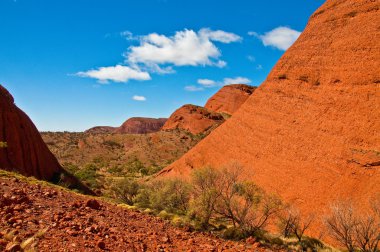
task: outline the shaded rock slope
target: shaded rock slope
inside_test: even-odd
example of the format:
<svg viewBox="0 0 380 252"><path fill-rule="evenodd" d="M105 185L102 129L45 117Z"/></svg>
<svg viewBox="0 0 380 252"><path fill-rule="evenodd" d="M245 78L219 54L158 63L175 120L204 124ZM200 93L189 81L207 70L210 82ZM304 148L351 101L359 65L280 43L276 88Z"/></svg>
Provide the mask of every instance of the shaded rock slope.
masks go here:
<svg viewBox="0 0 380 252"><path fill-rule="evenodd" d="M214 131L180 159L162 171L160 175L172 176L189 174L192 169L209 164L217 167L233 160L239 161L246 169L242 172L268 191L276 193L299 208L304 215L322 216L332 202L350 197L360 208L365 209L370 198L379 192L380 178L380 20L380 1L366 0L329 0L312 15L306 28L298 40L281 58L269 75L267 79L230 119Z"/></svg>
<svg viewBox="0 0 380 252"><path fill-rule="evenodd" d="M39 179L55 182L55 183L62 179L74 187L79 188L90 194L91 192L72 176L65 171L43 141L36 127L27 115L14 104L14 100L12 96L4 87L0 85L0 142L2 143L0 147L0 169L11 171L16 171L27 176L33 176Z"/></svg>
<svg viewBox="0 0 380 252"><path fill-rule="evenodd" d="M41 252L48 251L148 251L272 251L250 243L226 241L207 234L192 232L187 229L174 228L168 221L132 210L121 207L95 199L79 195L54 187L43 185L35 181L31 184L20 178L13 178L0 173L0 250L13 247L17 248L19 241L26 241L30 236L29 244L36 243L36 249ZM9 239L11 233L17 238ZM19 251L16 249L8 251Z"/></svg>
<svg viewBox="0 0 380 252"><path fill-rule="evenodd" d="M133 134L143 134L157 132L160 130L167 120L166 118L150 118L138 117L130 118L126 121L119 127L101 126L97 126L92 128L85 131L85 133L99 134L108 133Z"/></svg>

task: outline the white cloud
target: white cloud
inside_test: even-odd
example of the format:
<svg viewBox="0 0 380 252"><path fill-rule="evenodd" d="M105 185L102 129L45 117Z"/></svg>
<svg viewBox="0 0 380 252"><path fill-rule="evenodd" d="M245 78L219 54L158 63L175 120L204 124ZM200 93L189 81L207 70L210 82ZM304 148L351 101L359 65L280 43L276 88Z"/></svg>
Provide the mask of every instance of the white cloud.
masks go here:
<svg viewBox="0 0 380 252"><path fill-rule="evenodd" d="M212 87L218 84L213 80L207 79L198 79L197 82L199 84L206 87Z"/></svg>
<svg viewBox="0 0 380 252"><path fill-rule="evenodd" d="M166 74L175 72L173 66L214 66L222 68L228 64L221 59L221 52L214 42L218 42L228 44L233 42L237 42L243 39L238 35L220 30L213 31L207 28L203 28L197 32L190 30L177 31L173 36L169 36L153 33L143 36L136 36L129 31L124 31L119 34L129 41L137 41L138 45L130 46L124 54L125 60L124 65L120 65L104 67L74 74L81 77L87 77L96 79L101 83L108 83L109 81L120 82L127 82L132 79L135 80L151 80L150 73Z"/></svg>
<svg viewBox="0 0 380 252"><path fill-rule="evenodd" d="M122 31L124 32L120 32L120 35L126 39L127 40L137 40L140 39L136 36L134 36L132 32L128 31Z"/></svg>
<svg viewBox="0 0 380 252"><path fill-rule="evenodd" d="M238 77L234 78L224 78L223 83L224 85L235 84L247 84L251 83L251 80L247 78L243 77Z"/></svg>
<svg viewBox="0 0 380 252"><path fill-rule="evenodd" d="M230 43L239 41L242 38L235 34L222 31L221 30L215 31L208 29L202 29L197 32L189 30L178 31L171 37L154 33L149 34L144 36L140 36L140 44L136 46L131 46L124 55L128 64L140 66L154 71L158 69L166 69L167 66L207 66L205 65L221 67L225 67L227 62L220 60L221 55L220 51L213 42Z"/></svg>
<svg viewBox="0 0 380 252"><path fill-rule="evenodd" d="M87 77L97 79L101 83L107 83L108 81L121 82L127 82L131 79L143 81L146 80L150 80L151 78L148 72L144 72L138 69L134 69L127 66L117 65L115 66L105 67L101 67L95 70L91 70L84 72L79 72L75 75L82 77Z"/></svg>
<svg viewBox="0 0 380 252"><path fill-rule="evenodd" d="M248 55L247 58L249 61L254 62L256 61L256 58L253 56L252 55Z"/></svg>
<svg viewBox="0 0 380 252"><path fill-rule="evenodd" d="M201 87L199 87L192 85L190 86L185 86L185 88L183 88L187 91L193 92L205 90Z"/></svg>
<svg viewBox="0 0 380 252"><path fill-rule="evenodd" d="M242 39L241 37L233 33L231 33L220 30L213 31L208 28L202 28L198 33L200 36L213 41L216 41L224 43L229 43L241 41Z"/></svg>
<svg viewBox="0 0 380 252"><path fill-rule="evenodd" d="M251 80L247 78L243 77L236 77L234 78L225 78L221 81L217 81L209 79L198 79L197 82L200 85L198 86L193 86L195 85L185 87L185 90L190 91L199 91L204 90L204 88L220 87L225 85L234 84L250 84L251 82Z"/></svg>
<svg viewBox="0 0 380 252"><path fill-rule="evenodd" d="M300 36L301 32L292 29L287 27L277 27L271 31L267 32L263 35L258 34L254 32L249 32L248 34L252 36L254 36L258 38L262 41L265 46L271 46L284 51L288 49L298 38Z"/></svg>
<svg viewBox="0 0 380 252"><path fill-rule="evenodd" d="M146 97L137 95L134 95L132 98L133 100L138 101L146 101Z"/></svg>

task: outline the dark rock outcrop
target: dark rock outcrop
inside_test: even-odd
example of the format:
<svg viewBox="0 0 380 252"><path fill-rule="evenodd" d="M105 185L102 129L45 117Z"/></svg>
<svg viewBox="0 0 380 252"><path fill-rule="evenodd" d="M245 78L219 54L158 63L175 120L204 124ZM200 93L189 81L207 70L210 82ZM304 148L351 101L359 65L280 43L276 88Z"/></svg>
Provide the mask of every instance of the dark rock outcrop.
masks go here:
<svg viewBox="0 0 380 252"><path fill-rule="evenodd" d="M14 104L14 100L12 96L4 87L0 85L0 142L2 143L0 147L0 169L17 172L27 176L33 176L39 179L50 181L56 183L63 179L73 187L79 188L88 193L92 193L88 189L79 182L76 178L69 174L64 170L50 151L42 139L36 127L27 115Z"/></svg>

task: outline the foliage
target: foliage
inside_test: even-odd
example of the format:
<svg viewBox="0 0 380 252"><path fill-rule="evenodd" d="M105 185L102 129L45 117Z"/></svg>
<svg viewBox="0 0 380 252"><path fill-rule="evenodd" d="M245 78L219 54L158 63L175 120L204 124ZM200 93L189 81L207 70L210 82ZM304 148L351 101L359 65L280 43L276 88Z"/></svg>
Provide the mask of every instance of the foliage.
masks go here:
<svg viewBox="0 0 380 252"><path fill-rule="evenodd" d="M144 186L139 192L134 202L138 205L148 207L154 209L158 211L165 211L169 213L175 213L186 214L189 208L190 194L191 189L189 184L179 179L168 179L164 180L156 180L149 183Z"/></svg>
<svg viewBox="0 0 380 252"><path fill-rule="evenodd" d="M135 180L131 178L123 178L122 180L114 182L110 189L113 193L114 197L129 205L133 205L135 199L138 194L140 188L140 184Z"/></svg>
<svg viewBox="0 0 380 252"><path fill-rule="evenodd" d="M0 148L7 148L8 146L7 142L0 141Z"/></svg>
<svg viewBox="0 0 380 252"><path fill-rule="evenodd" d="M98 167L94 164L87 164L84 168L74 173L75 176L92 188L99 188L100 186L100 185L97 179L99 178L99 175L97 173Z"/></svg>

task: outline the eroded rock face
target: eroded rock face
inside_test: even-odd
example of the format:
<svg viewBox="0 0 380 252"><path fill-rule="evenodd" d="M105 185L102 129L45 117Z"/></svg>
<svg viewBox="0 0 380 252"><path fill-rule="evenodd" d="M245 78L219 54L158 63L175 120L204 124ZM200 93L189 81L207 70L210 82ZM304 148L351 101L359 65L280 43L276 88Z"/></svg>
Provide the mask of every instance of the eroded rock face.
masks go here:
<svg viewBox="0 0 380 252"><path fill-rule="evenodd" d="M183 106L174 112L170 117L162 128L162 130L167 130L180 129L188 131L193 134L197 134L202 133L213 127L215 127L219 125L225 121L223 117L220 113L216 113L209 110L203 107L188 104Z"/></svg>
<svg viewBox="0 0 380 252"><path fill-rule="evenodd" d="M133 117L124 122L120 127L101 126L97 126L89 129L85 131L85 133L96 134L112 133L129 134L143 134L157 132L160 130L167 120L166 118L151 118L137 117Z"/></svg>
<svg viewBox="0 0 380 252"><path fill-rule="evenodd" d="M118 128L113 132L117 133L138 134L142 134L156 132L160 130L167 120L166 118L151 118L135 117L129 119L125 122Z"/></svg>
<svg viewBox="0 0 380 252"><path fill-rule="evenodd" d="M161 175L185 175L190 173L192 167L201 167L208 164L218 167L233 160L239 161L246 169L242 172L268 191L277 193L285 200L297 206L306 215L322 216L332 202L350 197L358 207L366 208L369 199L379 192L380 176L380 43L380 2L371 0L329 0L311 17L305 30L297 41L282 57L269 75L267 79L229 120L218 128L180 159L162 171Z"/></svg>
<svg viewBox="0 0 380 252"><path fill-rule="evenodd" d="M254 91L257 88L252 86L241 84L233 84L231 85L227 85L223 87L214 95L208 100L205 106L208 110L221 113L225 113L231 115L247 100Z"/></svg>
<svg viewBox="0 0 380 252"><path fill-rule="evenodd" d="M89 129L85 131L85 133L94 134L99 134L112 133L117 129L116 127L104 126L96 126L94 127Z"/></svg>
<svg viewBox="0 0 380 252"><path fill-rule="evenodd" d="M0 147L0 169L11 171L15 171L27 176L33 176L39 179L55 182L58 182L63 174L68 183L89 193L91 192L62 168L55 157L50 151L42 139L36 127L27 115L14 104L14 100L10 93L0 84L0 141L2 144Z"/></svg>

